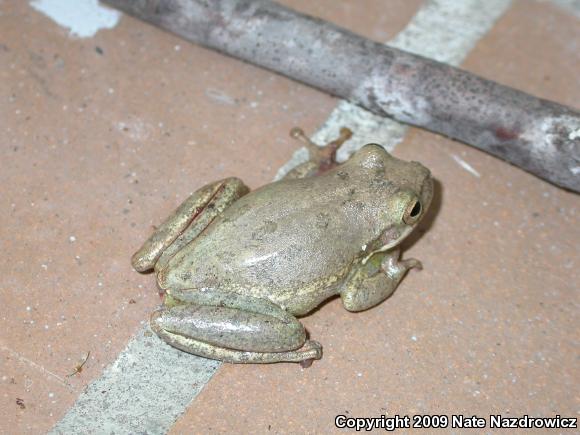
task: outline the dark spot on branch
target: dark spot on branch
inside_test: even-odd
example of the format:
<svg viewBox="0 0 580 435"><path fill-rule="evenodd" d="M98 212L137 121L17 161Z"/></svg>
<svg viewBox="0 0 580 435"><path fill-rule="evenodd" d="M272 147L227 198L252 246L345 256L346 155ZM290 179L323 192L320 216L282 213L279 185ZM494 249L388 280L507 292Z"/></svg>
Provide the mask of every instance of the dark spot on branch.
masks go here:
<svg viewBox="0 0 580 435"><path fill-rule="evenodd" d="M508 141L516 139L519 137L519 132L508 129L504 127L500 127L495 129L494 133L497 138L502 141Z"/></svg>

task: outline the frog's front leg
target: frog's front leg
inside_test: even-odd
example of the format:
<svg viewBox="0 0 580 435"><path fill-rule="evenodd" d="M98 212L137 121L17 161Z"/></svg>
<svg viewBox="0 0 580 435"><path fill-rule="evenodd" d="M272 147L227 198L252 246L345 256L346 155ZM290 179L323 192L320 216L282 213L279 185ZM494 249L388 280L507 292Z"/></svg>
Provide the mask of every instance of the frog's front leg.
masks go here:
<svg viewBox="0 0 580 435"><path fill-rule="evenodd" d="M197 190L188 198L162 223L133 256L131 260L133 266L138 272L143 272L155 267L156 271L160 270L173 255L202 232L216 216L222 213L231 204L249 191L242 181L232 177L209 184Z"/></svg>
<svg viewBox="0 0 580 435"><path fill-rule="evenodd" d="M165 306L151 316L151 327L159 336L169 344L184 351L201 356L233 363L254 363L299 362L322 358L322 351L321 345L314 341L307 341L305 329L296 318L278 306L266 300L213 289L197 290L169 290Z"/></svg>
<svg viewBox="0 0 580 435"><path fill-rule="evenodd" d="M351 272L340 292L344 307L348 310L353 312L366 310L380 303L386 299L392 294L407 271L412 268L422 269L422 265L418 260L414 259L399 260L400 252L398 248L393 250L382 253L375 253L365 264L361 264Z"/></svg>

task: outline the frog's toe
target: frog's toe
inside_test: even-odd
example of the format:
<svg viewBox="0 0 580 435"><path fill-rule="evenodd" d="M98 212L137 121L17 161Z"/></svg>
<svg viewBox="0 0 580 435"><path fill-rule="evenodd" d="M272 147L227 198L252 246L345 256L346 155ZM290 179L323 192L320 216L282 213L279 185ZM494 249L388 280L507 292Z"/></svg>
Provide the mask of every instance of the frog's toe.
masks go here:
<svg viewBox="0 0 580 435"><path fill-rule="evenodd" d="M309 356L309 359L315 359L317 360L322 358L323 351L322 350L322 346L319 342L312 340L308 340L304 345L299 351L304 353L304 354Z"/></svg>
<svg viewBox="0 0 580 435"><path fill-rule="evenodd" d="M407 259L400 261L400 263L405 269L406 270L413 269L422 270L423 266L421 261L414 258L409 258L411 259Z"/></svg>
<svg viewBox="0 0 580 435"><path fill-rule="evenodd" d="M162 329L161 322L161 318L163 314L164 308L159 308L157 309L151 313L149 321L150 323L151 329L159 335L159 331Z"/></svg>
<svg viewBox="0 0 580 435"><path fill-rule="evenodd" d="M322 358L322 348L321 344L316 341L308 341L302 348L298 350L303 356L307 356L300 362L301 368L307 368L311 366L314 360L318 360Z"/></svg>

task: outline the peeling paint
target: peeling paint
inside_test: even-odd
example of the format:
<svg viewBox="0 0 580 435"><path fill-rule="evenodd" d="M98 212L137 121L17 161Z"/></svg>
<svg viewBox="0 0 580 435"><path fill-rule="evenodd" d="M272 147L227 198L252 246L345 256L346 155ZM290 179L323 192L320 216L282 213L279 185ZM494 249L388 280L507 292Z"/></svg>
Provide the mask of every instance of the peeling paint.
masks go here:
<svg viewBox="0 0 580 435"><path fill-rule="evenodd" d="M35 0L30 2L31 7L47 16L59 25L69 30L69 35L82 38L86 38L94 36L99 30L112 28L116 26L121 16L119 12L100 5L97 0Z"/></svg>

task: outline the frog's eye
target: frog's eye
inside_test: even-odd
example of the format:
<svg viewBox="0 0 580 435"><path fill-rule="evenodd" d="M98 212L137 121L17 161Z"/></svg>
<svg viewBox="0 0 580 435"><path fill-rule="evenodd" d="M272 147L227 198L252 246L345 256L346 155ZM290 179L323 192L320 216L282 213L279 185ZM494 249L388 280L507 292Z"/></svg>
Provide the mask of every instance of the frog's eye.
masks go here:
<svg viewBox="0 0 580 435"><path fill-rule="evenodd" d="M408 225L412 225L418 221L421 215L422 211L422 206L420 200L414 200L409 203L405 212L403 218L404 223Z"/></svg>

